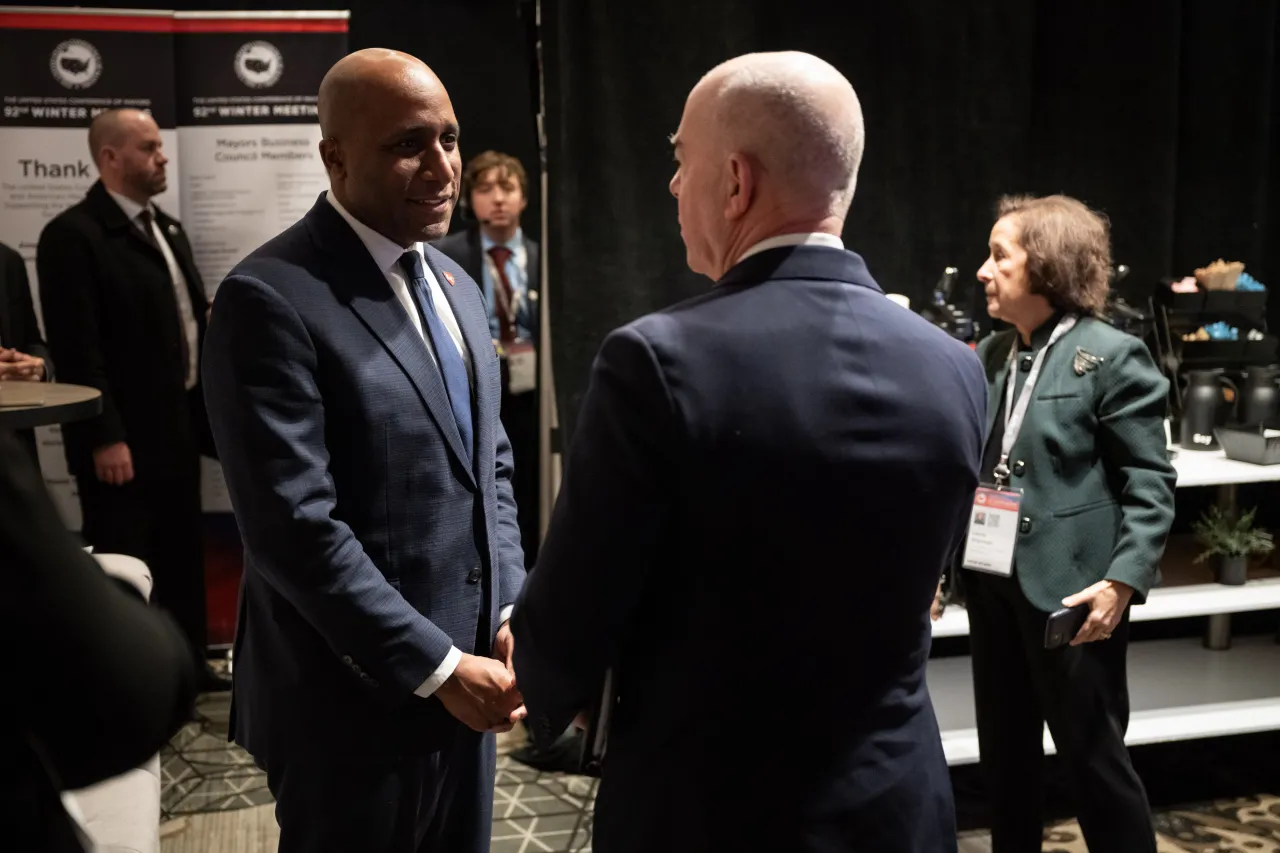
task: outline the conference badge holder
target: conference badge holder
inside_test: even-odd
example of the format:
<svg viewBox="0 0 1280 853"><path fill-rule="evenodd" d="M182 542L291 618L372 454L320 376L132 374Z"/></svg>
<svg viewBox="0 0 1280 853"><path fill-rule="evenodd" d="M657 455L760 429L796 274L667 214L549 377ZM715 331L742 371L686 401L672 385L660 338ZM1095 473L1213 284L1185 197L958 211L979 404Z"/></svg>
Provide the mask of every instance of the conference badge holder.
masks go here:
<svg viewBox="0 0 1280 853"><path fill-rule="evenodd" d="M982 485L975 491L963 561L964 568L1004 577L1012 577L1022 496L1021 492L996 485Z"/></svg>
<svg viewBox="0 0 1280 853"><path fill-rule="evenodd" d="M1022 427L1032 394L1048 351L1059 339L1076 325L1078 317L1069 313L1060 319L1047 342L1036 355L1015 404L1017 338L1010 348L1006 364L1005 429L1001 439L1001 456L993 472L996 485L981 485L975 493L962 564L965 568L1010 578L1013 573L1015 548L1018 537L1022 492L1008 488L1010 474L1009 459Z"/></svg>
<svg viewBox="0 0 1280 853"><path fill-rule="evenodd" d="M512 395L522 394L534 390L536 383L536 351L533 342L521 340L505 344L505 352L508 364L508 392Z"/></svg>

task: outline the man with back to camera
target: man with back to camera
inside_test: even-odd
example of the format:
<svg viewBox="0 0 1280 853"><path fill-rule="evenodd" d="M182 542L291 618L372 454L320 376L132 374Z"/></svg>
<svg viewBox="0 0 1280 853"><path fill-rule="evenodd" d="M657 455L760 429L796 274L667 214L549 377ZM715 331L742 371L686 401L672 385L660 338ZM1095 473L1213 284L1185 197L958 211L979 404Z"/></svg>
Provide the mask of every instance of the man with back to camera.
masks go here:
<svg viewBox="0 0 1280 853"><path fill-rule="evenodd" d="M463 269L424 242L444 235L457 197L460 168L457 121L444 85L424 63L404 53L372 48L344 56L327 73L319 89L320 150L331 186L303 219L244 259L219 287L204 362L211 420L246 550L233 692L232 733L264 769L277 805L281 853L481 853L489 850L496 753L494 731L507 729L525 713L511 670L511 634L505 622L525 575L512 493L510 449L499 419L499 371L480 290Z"/></svg>
<svg viewBox="0 0 1280 853"><path fill-rule="evenodd" d="M983 371L970 348L884 297L859 256L844 249L840 238L864 145L862 113L852 86L836 69L811 55L783 53L742 56L714 69L691 91L674 141L677 169L671 182L690 268L717 282L711 292L614 330L600 348L570 447L565 477L542 551L513 615L516 669L534 728L545 735L594 703L608 667L616 673L618 697L602 771L593 841L597 851L783 850L936 853L958 848L948 770L924 675L931 640L929 610L939 576L961 538L978 478L986 405Z"/></svg>
<svg viewBox="0 0 1280 853"><path fill-rule="evenodd" d="M100 177L81 201L45 224L37 246L37 277L46 329L61 381L97 388L103 395L100 415L61 426L69 472L76 478L83 518L82 537L100 553L123 553L146 561L155 578L154 601L172 612L201 658L205 690L226 689L230 684L207 665L206 600L200 458L202 451L212 454L199 379L199 356L206 323L207 297L186 235L180 224L151 200L167 189L166 158L157 124L148 113L134 109L109 109L92 119L88 144Z"/></svg>

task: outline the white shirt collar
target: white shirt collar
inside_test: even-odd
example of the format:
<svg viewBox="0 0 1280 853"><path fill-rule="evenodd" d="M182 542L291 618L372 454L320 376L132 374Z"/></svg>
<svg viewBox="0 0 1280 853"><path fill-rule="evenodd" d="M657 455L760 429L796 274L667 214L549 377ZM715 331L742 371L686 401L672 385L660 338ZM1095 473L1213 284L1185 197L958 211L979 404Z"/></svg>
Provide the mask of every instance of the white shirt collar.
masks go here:
<svg viewBox="0 0 1280 853"><path fill-rule="evenodd" d="M400 259L407 250L385 236L359 221L342 206L330 189L325 196L329 204L343 217L363 243L380 270L384 275L398 266ZM422 242L413 244L410 250L422 255Z"/></svg>
<svg viewBox="0 0 1280 853"><path fill-rule="evenodd" d="M813 232L815 233L799 233L779 235L762 240L746 250L738 260L739 263L751 256L770 249L786 246L799 246L803 245L822 246L843 250L844 244L841 238L832 234Z"/></svg>
<svg viewBox="0 0 1280 853"><path fill-rule="evenodd" d="M108 190L109 195L116 201L131 222L136 221L138 216L145 209L151 209L152 207L149 201L145 206L129 198L112 190Z"/></svg>
<svg viewBox="0 0 1280 853"><path fill-rule="evenodd" d="M523 248L523 240L524 238L522 228L518 228L513 237L502 245L510 249L514 252ZM482 247L486 252L489 248L500 245L488 236L483 230L480 231Z"/></svg>

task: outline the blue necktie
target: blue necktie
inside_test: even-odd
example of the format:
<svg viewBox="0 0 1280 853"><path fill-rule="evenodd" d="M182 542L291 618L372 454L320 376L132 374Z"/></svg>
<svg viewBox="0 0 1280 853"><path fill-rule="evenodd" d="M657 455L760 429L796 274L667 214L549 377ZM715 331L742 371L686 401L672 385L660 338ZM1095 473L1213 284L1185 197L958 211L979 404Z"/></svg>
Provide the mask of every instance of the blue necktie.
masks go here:
<svg viewBox="0 0 1280 853"><path fill-rule="evenodd" d="M455 343L437 313L431 290L425 276L422 258L417 251L407 251L402 256L399 262L408 275L411 289L418 307L420 315L432 341L458 430L468 457L468 463L473 452L473 430L470 389L465 363Z"/></svg>

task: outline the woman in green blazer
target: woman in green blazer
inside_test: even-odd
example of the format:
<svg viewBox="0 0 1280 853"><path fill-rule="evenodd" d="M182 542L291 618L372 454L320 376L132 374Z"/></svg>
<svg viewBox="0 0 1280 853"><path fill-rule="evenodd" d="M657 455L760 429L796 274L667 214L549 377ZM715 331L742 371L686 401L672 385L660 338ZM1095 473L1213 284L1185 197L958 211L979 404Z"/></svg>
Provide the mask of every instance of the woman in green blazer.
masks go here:
<svg viewBox="0 0 1280 853"><path fill-rule="evenodd" d="M1129 715L1126 657L1130 605L1142 603L1154 582L1174 512L1175 474L1167 458L1164 422L1168 385L1143 342L1094 318L1106 299L1110 266L1109 232L1104 219L1073 198L1003 198L990 238L990 255L977 274L985 286L989 314L1015 328L986 337L977 349L989 381L989 420L981 479L1021 493L1011 560L991 571L964 570L980 750L993 810L993 853L1030 853L1042 849L1043 728L1045 721L1068 770L1080 823L1091 853L1156 853L1148 800L1123 743ZM1069 646L1045 650L1045 622L1052 611L1079 604L1088 604L1088 618ZM1025 415L1019 418L1017 402L1027 389Z"/></svg>

